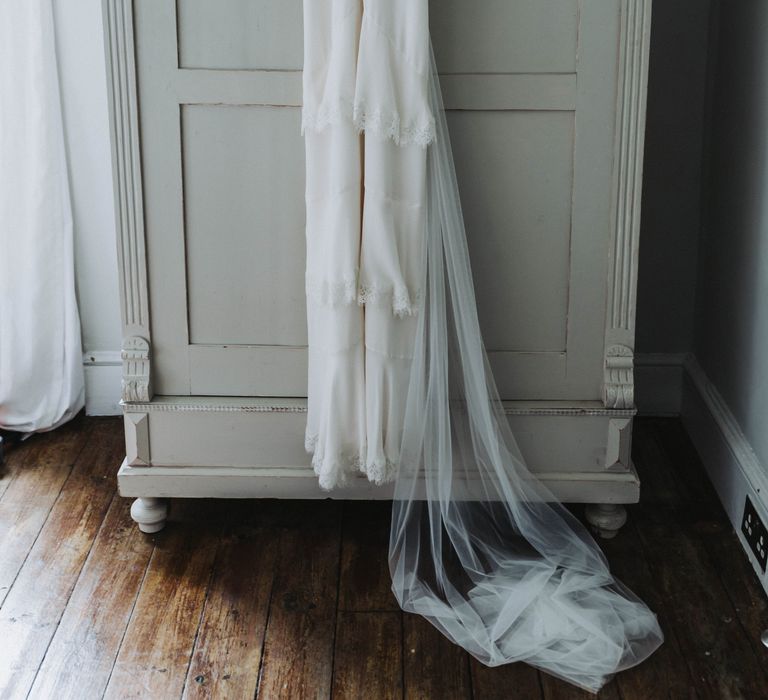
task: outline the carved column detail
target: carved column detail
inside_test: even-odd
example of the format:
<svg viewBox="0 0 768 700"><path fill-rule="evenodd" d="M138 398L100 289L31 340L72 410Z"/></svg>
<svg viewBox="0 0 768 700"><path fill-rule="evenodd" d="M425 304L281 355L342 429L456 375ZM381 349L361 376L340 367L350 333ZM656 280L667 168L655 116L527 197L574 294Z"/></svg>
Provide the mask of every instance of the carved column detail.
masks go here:
<svg viewBox="0 0 768 700"><path fill-rule="evenodd" d="M633 349L624 345L613 345L608 348L605 360L603 390L603 402L606 407L620 409L632 408L634 404Z"/></svg>
<svg viewBox="0 0 768 700"><path fill-rule="evenodd" d="M651 9L651 0L622 0L621 28L615 139L613 233L610 246L608 287L609 291L605 332L605 364L603 398L606 407L619 408L634 408L633 350L635 338L635 318L645 122L645 97L647 86Z"/></svg>
<svg viewBox="0 0 768 700"><path fill-rule="evenodd" d="M146 396L147 381L137 381L125 375L125 351L139 353L138 343L147 348L151 340L150 327L142 187L133 27L133 0L102 0L105 30L105 50L108 73L108 96L112 151L115 220L117 236L117 250L123 332L124 375L123 400L138 400L133 396ZM142 371L130 374L148 377L148 365L145 361Z"/></svg>
<svg viewBox="0 0 768 700"><path fill-rule="evenodd" d="M127 402L145 402L150 400L150 348L149 343L144 337L135 336L124 338L121 351L122 365L122 401Z"/></svg>

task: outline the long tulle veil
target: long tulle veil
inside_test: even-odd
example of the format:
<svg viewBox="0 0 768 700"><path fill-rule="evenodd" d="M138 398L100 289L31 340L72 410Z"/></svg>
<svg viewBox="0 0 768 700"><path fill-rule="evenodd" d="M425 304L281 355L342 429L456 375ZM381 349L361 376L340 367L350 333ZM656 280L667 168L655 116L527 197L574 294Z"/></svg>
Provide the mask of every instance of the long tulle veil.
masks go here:
<svg viewBox="0 0 768 700"><path fill-rule="evenodd" d="M636 665L651 654L664 640L656 617L638 597L611 574L601 550L584 526L530 473L505 416L481 338L461 207L443 102L433 54L429 82L430 103L436 124L436 138L427 148L427 228L424 255L424 297L417 330L398 473L395 485L389 551L393 590L403 610L423 615L451 640L489 667L520 660L594 693L618 671Z"/></svg>

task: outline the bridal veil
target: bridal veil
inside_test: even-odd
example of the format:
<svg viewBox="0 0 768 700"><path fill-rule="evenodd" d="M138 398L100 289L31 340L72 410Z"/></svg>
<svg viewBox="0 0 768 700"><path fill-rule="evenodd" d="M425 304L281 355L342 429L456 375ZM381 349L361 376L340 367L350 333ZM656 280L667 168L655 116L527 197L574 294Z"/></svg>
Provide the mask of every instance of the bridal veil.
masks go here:
<svg viewBox="0 0 768 700"><path fill-rule="evenodd" d="M487 666L522 661L594 693L617 672L642 662L664 641L655 614L610 572L604 556L589 532L529 471L506 418L482 344L457 183L437 72L428 37L427 0L305 0L305 57L303 126L307 150L307 286L310 362L307 444L323 488L342 485L350 473L363 470L373 482L395 481L389 554L392 588L403 610L424 616L445 635Z"/></svg>

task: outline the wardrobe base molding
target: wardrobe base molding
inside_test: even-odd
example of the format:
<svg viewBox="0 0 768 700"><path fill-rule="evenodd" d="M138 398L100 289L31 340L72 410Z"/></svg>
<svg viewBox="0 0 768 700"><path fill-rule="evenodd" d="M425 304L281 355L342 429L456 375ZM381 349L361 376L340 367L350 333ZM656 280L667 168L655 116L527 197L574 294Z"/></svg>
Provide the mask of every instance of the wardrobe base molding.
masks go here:
<svg viewBox="0 0 768 700"><path fill-rule="evenodd" d="M180 467L280 469L310 469L310 457L304 449L304 433L306 422L306 400L298 398L270 398L194 396L155 396L150 401L138 403L123 402L127 463L131 467ZM591 481L607 475L632 477L630 457L633 409L608 409L598 401L510 401L503 404L512 431L531 471L541 477L551 473L582 474ZM585 496L583 502L598 502Z"/></svg>
<svg viewBox="0 0 768 700"><path fill-rule="evenodd" d="M223 467L132 467L124 460L118 472L118 488L121 496L145 499L172 498L260 498L370 500L387 500L392 498L393 484L377 486L361 475L346 487L327 492L319 488L316 474L308 467L239 468ZM560 501L568 503L596 503L608 505L638 502L640 483L633 464L629 472L593 474L553 472L537 476Z"/></svg>
<svg viewBox="0 0 768 700"><path fill-rule="evenodd" d="M393 484L377 486L361 474L351 478L349 485L329 492L321 489L304 447L306 400L299 398L273 398L157 395L147 402L123 402L127 454L118 472L119 494L137 498L136 521L144 527L159 529L164 522L163 504L158 498L262 498L386 500L392 498ZM531 471L563 502L618 506L639 501L640 482L630 458L633 409L609 409L599 401L510 401L503 404L508 421Z"/></svg>

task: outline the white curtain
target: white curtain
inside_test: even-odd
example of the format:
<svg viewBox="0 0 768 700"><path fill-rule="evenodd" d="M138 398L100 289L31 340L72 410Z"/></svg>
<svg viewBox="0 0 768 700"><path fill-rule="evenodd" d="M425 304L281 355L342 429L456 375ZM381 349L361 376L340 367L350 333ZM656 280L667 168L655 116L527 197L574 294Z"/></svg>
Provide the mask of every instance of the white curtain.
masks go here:
<svg viewBox="0 0 768 700"><path fill-rule="evenodd" d="M72 219L65 152L51 0L0 0L0 427L25 433L52 429L72 418L84 406L84 385L79 317L75 294Z"/></svg>

